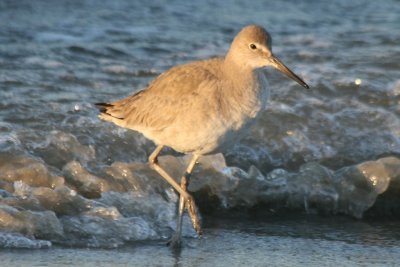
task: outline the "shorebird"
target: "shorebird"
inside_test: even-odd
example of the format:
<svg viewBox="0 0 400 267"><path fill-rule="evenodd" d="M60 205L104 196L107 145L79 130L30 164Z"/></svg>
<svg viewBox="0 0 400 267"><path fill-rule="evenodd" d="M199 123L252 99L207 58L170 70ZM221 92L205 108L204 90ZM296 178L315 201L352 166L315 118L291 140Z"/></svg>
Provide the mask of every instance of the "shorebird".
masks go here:
<svg viewBox="0 0 400 267"><path fill-rule="evenodd" d="M156 149L148 158L150 166L162 176L180 195L177 228L175 233L171 240L172 246L179 247L181 243L182 213L187 209L194 228L200 237L202 233L200 221L195 201L187 189L189 177L196 163L200 156L223 151L242 138L264 110L269 96L269 90L262 69L270 66L280 71L304 87L309 88L307 84L280 61L272 52L271 45L272 41L269 33L262 27L255 25L250 25L243 28L235 37L225 57L196 61L191 63L175 66L155 78L146 88L123 99L108 103L97 103L101 119L112 122L121 127L131 129L141 133L157 145ZM180 184L163 169L158 163L157 158L164 146L170 147L176 151L192 155L190 162L185 173L181 178Z"/></svg>

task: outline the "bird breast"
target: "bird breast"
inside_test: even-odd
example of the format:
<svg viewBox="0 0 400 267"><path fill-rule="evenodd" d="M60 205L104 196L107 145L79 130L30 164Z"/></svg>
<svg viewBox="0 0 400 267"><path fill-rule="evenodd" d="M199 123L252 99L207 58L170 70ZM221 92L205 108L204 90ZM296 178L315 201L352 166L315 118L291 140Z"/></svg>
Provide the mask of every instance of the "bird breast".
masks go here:
<svg viewBox="0 0 400 267"><path fill-rule="evenodd" d="M232 87L230 91L226 91L218 98L218 111L211 116L209 123L204 130L205 135L203 139L202 147L197 153L206 154L220 152L228 149L247 134L251 127L257 120L262 112L265 108L269 96L269 92L266 80L263 73L257 71L254 75L250 83L242 85L244 87Z"/></svg>
<svg viewBox="0 0 400 267"><path fill-rule="evenodd" d="M257 120L262 112L265 108L269 96L269 92L267 82L263 73L256 71L254 78L251 83L242 88L239 92L237 97L233 98L233 103L230 103L230 107L228 107L230 110L229 129L226 134L232 133L235 136L231 137L236 140L230 140L233 141L237 141L245 135L251 127Z"/></svg>

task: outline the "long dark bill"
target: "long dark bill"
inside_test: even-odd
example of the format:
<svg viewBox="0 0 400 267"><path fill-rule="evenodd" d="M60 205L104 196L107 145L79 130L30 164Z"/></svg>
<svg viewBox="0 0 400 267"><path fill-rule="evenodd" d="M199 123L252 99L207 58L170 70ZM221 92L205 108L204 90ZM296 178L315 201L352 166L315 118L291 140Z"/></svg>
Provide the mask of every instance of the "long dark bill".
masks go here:
<svg viewBox="0 0 400 267"><path fill-rule="evenodd" d="M309 89L309 88L308 84L304 82L301 78L294 73L284 64L276 57L272 55L272 59L271 59L274 64L273 66L281 72L288 76L288 77L292 79L298 83L302 86L307 89Z"/></svg>

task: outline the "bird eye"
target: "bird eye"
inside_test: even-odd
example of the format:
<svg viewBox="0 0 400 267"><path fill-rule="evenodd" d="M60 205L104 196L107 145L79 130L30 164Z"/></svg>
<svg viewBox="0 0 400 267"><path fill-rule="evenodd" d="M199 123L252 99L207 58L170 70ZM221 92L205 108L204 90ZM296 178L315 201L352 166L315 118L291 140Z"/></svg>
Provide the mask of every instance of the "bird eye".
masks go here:
<svg viewBox="0 0 400 267"><path fill-rule="evenodd" d="M252 43L252 44L249 45L249 47L253 50L254 50L258 47L256 45Z"/></svg>

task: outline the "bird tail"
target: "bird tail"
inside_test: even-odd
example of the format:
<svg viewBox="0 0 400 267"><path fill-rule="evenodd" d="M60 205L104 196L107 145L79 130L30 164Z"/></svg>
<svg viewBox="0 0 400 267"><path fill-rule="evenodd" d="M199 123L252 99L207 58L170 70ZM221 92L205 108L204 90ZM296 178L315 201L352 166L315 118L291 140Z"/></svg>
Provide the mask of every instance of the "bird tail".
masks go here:
<svg viewBox="0 0 400 267"><path fill-rule="evenodd" d="M100 103L96 103L94 104L98 109L101 113L106 113L107 115L107 109L112 107L115 106L109 103L106 103L102 102Z"/></svg>
<svg viewBox="0 0 400 267"><path fill-rule="evenodd" d="M98 109L100 111L100 115L98 117L103 120L112 122L118 125L123 126L123 118L116 116L114 111L115 105L110 103L95 103L95 105Z"/></svg>

